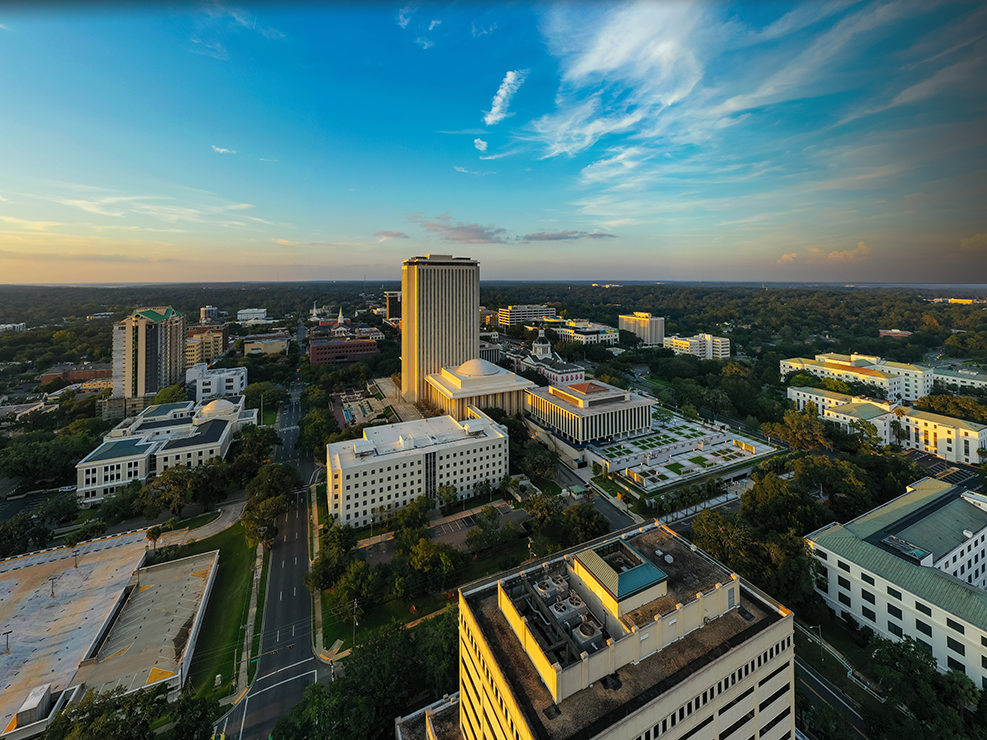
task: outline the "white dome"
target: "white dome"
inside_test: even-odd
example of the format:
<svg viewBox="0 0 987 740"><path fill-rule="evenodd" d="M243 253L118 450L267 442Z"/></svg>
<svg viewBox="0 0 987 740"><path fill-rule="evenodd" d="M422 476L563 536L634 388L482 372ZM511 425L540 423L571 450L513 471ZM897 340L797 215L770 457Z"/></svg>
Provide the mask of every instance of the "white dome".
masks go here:
<svg viewBox="0 0 987 740"><path fill-rule="evenodd" d="M222 399L216 399L205 406L202 411L202 416L220 416L232 413L235 409L234 405L229 401Z"/></svg>
<svg viewBox="0 0 987 740"><path fill-rule="evenodd" d="M478 358L474 358L460 365L456 371L458 375L465 376L475 377L482 376L490 376L495 375L501 372L501 368L491 362Z"/></svg>

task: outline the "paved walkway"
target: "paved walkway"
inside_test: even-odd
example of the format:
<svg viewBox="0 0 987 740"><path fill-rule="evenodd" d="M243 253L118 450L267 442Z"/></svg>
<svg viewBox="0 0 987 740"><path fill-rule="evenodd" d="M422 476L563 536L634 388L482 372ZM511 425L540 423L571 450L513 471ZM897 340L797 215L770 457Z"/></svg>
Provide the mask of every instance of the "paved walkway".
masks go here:
<svg viewBox="0 0 987 740"><path fill-rule="evenodd" d="M374 380L378 388L385 397L386 401L386 405L392 405L395 411L402 421L418 420L423 418L420 412L416 409L414 405L406 403L402 400L400 393L400 389L396 387L390 377L385 378L378 378Z"/></svg>

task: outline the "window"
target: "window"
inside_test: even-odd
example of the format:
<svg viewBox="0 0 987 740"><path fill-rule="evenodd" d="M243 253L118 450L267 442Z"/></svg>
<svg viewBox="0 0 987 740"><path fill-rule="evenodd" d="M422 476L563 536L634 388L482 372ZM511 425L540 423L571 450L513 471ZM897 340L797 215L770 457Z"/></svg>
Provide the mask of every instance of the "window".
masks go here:
<svg viewBox="0 0 987 740"><path fill-rule="evenodd" d="M963 625L947 617L946 622L948 627L961 634L965 634L965 630Z"/></svg>
<svg viewBox="0 0 987 740"><path fill-rule="evenodd" d="M839 569L844 570L844 571L849 573L850 571L850 565L845 562L840 560L839 562L838 560L838 565Z"/></svg>
<svg viewBox="0 0 987 740"><path fill-rule="evenodd" d="M954 670L960 671L965 673L965 665L960 661L956 660L951 657L947 657L947 664L949 669Z"/></svg>
<svg viewBox="0 0 987 740"><path fill-rule="evenodd" d="M890 633L900 638L904 635L901 627L895 623L889 622L888 625L888 629Z"/></svg>
<svg viewBox="0 0 987 740"><path fill-rule="evenodd" d="M902 593L896 589L889 586L888 585L887 590L888 595L898 600L902 600Z"/></svg>
<svg viewBox="0 0 987 740"><path fill-rule="evenodd" d="M917 630L930 637L932 636L932 627L928 623L921 621L923 620L915 619L915 625Z"/></svg>
<svg viewBox="0 0 987 740"><path fill-rule="evenodd" d="M848 591L851 589L849 580L841 576L838 576L838 585L842 588Z"/></svg>
<svg viewBox="0 0 987 740"><path fill-rule="evenodd" d="M866 573L861 572L861 579L866 583L873 586L875 583L874 579Z"/></svg>
<svg viewBox="0 0 987 740"><path fill-rule="evenodd" d="M864 601L869 602L867 603L875 604L875 597L873 593L869 591L861 589L861 595Z"/></svg>
<svg viewBox="0 0 987 740"><path fill-rule="evenodd" d="M866 607L862 607L862 614L864 617L872 622L876 623L876 615L874 611Z"/></svg>
<svg viewBox="0 0 987 740"><path fill-rule="evenodd" d="M901 609L890 604L887 605L888 614L896 619L901 620L902 618L902 613Z"/></svg>
<svg viewBox="0 0 987 740"><path fill-rule="evenodd" d="M915 606L916 610L930 617L932 616L932 611L930 607L920 602L916 601ZM984 644L987 646L987 643Z"/></svg>
<svg viewBox="0 0 987 740"><path fill-rule="evenodd" d="M961 655L965 655L965 646L961 643L952 638L947 636L946 642L949 649Z"/></svg>

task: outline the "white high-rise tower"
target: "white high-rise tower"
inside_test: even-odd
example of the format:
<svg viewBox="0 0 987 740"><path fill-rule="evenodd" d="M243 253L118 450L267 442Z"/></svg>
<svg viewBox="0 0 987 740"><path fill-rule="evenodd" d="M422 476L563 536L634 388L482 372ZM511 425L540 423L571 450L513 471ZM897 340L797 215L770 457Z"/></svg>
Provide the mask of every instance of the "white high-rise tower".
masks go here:
<svg viewBox="0 0 987 740"><path fill-rule="evenodd" d="M479 356L479 263L471 258L432 254L406 260L402 266L402 396L407 403L417 402L425 396L426 377L448 366L456 366Z"/></svg>

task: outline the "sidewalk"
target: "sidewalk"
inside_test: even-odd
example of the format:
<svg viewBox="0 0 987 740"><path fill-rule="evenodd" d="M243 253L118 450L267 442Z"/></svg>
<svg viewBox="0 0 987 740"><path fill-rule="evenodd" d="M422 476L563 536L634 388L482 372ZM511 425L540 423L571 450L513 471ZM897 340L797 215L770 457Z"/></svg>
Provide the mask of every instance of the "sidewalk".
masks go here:
<svg viewBox="0 0 987 740"><path fill-rule="evenodd" d="M313 652L316 658L326 663L331 663L333 656L325 650L322 626L322 612L321 593L311 593L313 618L312 627ZM317 494L318 483L309 486L307 503L310 511L309 523L310 541L310 566L318 555L320 543L320 527L318 507L314 499Z"/></svg>

